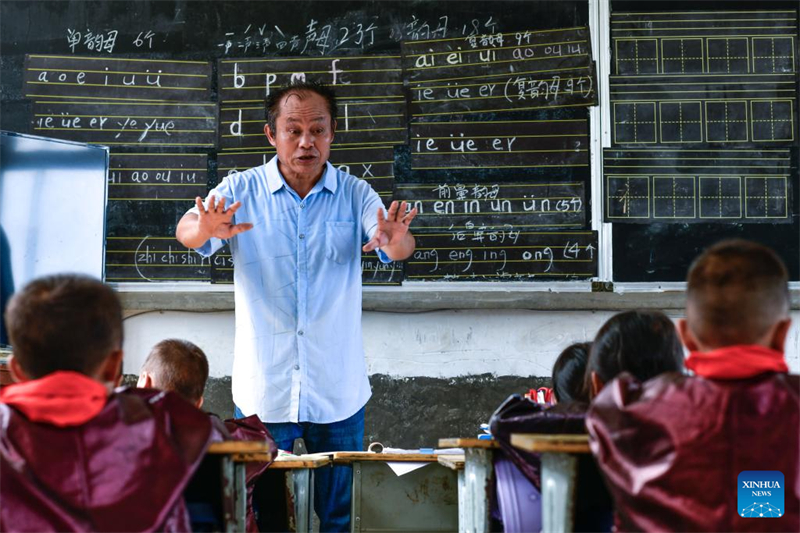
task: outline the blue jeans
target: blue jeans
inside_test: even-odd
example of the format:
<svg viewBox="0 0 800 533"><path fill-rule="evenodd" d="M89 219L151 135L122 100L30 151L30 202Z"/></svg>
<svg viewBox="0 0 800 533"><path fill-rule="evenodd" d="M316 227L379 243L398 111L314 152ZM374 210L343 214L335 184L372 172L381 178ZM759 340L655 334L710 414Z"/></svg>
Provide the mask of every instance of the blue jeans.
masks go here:
<svg viewBox="0 0 800 533"><path fill-rule="evenodd" d="M365 407L362 407L357 413L344 420L328 424L318 424L309 422L293 423L264 423L280 450L292 451L295 438L303 438L309 453L317 453L335 451L362 451L363 447ZM335 466L331 468L314 469L314 509L320 521L320 531L324 533L350 532L351 495L352 489L352 468L348 466ZM243 418L244 414L235 406L234 417Z"/></svg>

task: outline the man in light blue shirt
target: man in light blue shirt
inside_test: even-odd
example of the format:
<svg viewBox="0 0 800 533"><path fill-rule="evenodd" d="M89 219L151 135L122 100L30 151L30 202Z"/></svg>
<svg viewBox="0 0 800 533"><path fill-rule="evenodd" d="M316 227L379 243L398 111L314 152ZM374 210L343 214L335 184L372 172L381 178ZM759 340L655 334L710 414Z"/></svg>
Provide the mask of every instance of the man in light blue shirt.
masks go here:
<svg viewBox="0 0 800 533"><path fill-rule="evenodd" d="M393 202L385 216L380 197L366 182L338 170L327 161L336 126L336 105L332 90L311 82L282 87L268 96L265 134L278 155L266 164L225 178L209 195L205 203L198 197L195 206L181 220L175 233L180 242L204 255L211 255L228 240L234 259L236 326L233 372L233 398L239 415L257 414L267 425L280 449L291 449L294 438L303 437L310 452L362 449L364 406L371 395L362 346L360 252L376 250L382 261L404 260L414 252L414 239L408 228L417 211L406 212L406 204ZM322 531L348 531L349 526L351 470L337 467L316 477L315 505Z"/></svg>

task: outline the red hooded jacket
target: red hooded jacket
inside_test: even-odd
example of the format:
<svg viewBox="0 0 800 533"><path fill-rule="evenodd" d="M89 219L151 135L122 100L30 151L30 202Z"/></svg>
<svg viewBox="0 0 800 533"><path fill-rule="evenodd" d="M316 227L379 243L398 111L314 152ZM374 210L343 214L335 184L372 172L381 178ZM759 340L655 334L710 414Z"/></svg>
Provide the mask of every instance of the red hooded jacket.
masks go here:
<svg viewBox="0 0 800 533"><path fill-rule="evenodd" d="M125 389L112 394L101 405L98 413L92 416L93 408L77 417L89 420L76 423L68 413L57 413L49 423L41 419L47 408L34 409L21 397L19 407L14 407L13 393L9 396L4 388L0 415L0 531L190 531L190 524L183 498L183 490L202 458L212 438L212 427L208 416L175 394L145 389Z"/></svg>
<svg viewBox="0 0 800 533"><path fill-rule="evenodd" d="M586 423L591 438L590 443L614 499L617 531L800 531L800 377L770 371L742 379L712 379L667 373L642 384L626 373L604 387L591 406ZM740 472L749 470L777 470L784 474L784 515L778 518L746 518L739 516L737 484Z"/></svg>

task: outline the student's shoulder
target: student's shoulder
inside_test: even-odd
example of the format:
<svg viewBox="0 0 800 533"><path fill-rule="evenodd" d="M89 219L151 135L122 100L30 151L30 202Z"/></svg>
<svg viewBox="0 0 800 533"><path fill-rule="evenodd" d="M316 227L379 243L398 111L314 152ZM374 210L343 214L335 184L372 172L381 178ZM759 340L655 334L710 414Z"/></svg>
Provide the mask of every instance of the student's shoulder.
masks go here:
<svg viewBox="0 0 800 533"><path fill-rule="evenodd" d="M153 417L166 419L172 424L176 423L185 426L189 425L194 426L211 428L211 423L207 414L200 410L176 393L151 389L129 388L117 389L110 400L117 403L122 414L126 421L131 422L145 418Z"/></svg>

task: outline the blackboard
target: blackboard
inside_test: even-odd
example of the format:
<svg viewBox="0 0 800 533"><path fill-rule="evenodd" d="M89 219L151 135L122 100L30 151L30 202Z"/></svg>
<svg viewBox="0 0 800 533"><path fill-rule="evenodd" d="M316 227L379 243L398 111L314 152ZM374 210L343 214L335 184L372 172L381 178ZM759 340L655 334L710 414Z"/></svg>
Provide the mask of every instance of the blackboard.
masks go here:
<svg viewBox="0 0 800 533"><path fill-rule="evenodd" d="M2 2L2 89L0 125L5 129L47 134L112 146L107 253L109 281L230 280L232 260L225 250L207 261L174 241L174 226L200 190L212 187L227 173L262 163L274 153L263 138L263 96L267 90L302 74L335 84L340 97L338 130L330 161L372 184L386 202L398 197L396 187L403 184L468 185L475 190L497 190L501 215L484 212L473 220L453 218L454 231L464 231L471 225L486 229L490 239L516 231L535 259L502 259L489 250L480 269L467 273L470 279L565 279L589 277L596 272L596 236L589 231L592 207L588 142L588 106L597 103L594 61L589 45L587 0L562 2L253 2L149 1L126 3L93 2ZM452 106L413 104L412 85L439 93L436 70L411 74L407 56L415 42L444 54L449 47L491 48L487 68L462 65L491 85L504 85L502 98ZM379 265L372 254L362 259L365 283L397 283L410 274L402 265ZM464 150L436 158L414 149L412 133L422 139L462 137ZM419 231L434 240L439 222L427 229L421 216ZM543 267L543 249L554 251L552 265ZM593 257L555 257L576 249ZM470 88L468 82L459 87L459 101ZM443 269L437 279L451 279L454 273ZM36 30L15 21L36 20ZM493 208L489 198L480 200L481 209ZM535 196L537 206L516 199ZM580 238L566 238L564 231L574 231ZM527 68L514 70L517 60Z"/></svg>
<svg viewBox="0 0 800 533"><path fill-rule="evenodd" d="M775 249L784 258L793 279L800 279L800 220L798 194L798 65L797 61L798 9L796 2L717 2L712 5L686 2L611 2L610 148L604 149L603 188L605 221L613 223L613 276L616 281L684 281L690 258L721 238L739 237L759 241Z"/></svg>

